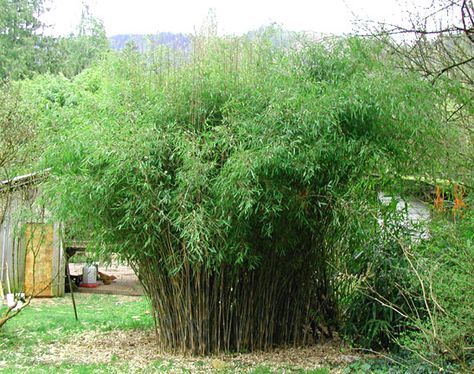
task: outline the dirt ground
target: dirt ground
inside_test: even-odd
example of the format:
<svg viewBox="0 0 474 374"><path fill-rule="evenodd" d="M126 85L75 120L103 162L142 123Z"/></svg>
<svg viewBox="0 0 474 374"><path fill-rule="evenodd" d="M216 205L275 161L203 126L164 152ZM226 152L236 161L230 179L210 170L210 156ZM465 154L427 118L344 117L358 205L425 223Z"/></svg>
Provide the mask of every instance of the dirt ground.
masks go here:
<svg viewBox="0 0 474 374"><path fill-rule="evenodd" d="M36 358L38 363L49 365L63 362L95 364L107 363L113 360L128 361L134 369L139 370L145 368L152 362L160 362L162 366L168 368L167 372L179 372L188 371L192 373L207 373L222 370L229 372L246 372L261 366L272 368L286 368L290 371L296 369L314 370L318 368L329 366L333 368L332 373L342 372L336 367L344 367L362 357L343 347L341 343L333 342L302 348L277 349L271 352L260 352L249 354L231 354L212 357L189 357L160 353L157 345L154 331L131 330L125 331L95 332L95 331L83 332L70 339L71 343L64 343L51 346L48 352ZM80 350L76 343L81 341Z"/></svg>
<svg viewBox="0 0 474 374"><path fill-rule="evenodd" d="M26 355L34 358L34 366L54 368L65 363L69 365L85 365L88 369L95 365L104 365L108 368L118 370L109 372L147 373L155 372L182 373L210 373L214 372L229 373L296 373L306 370L312 371L324 368L321 372L342 373L348 365L371 356L353 350L337 338L309 347L276 349L270 352L262 352L231 354L224 354L208 357L190 357L160 351L154 329L151 325L142 328L104 330L100 320L94 320L97 328L74 332L66 338L58 338L63 335L61 327L54 327L52 333L57 333L59 337L48 344L35 344ZM115 305L132 303L130 309L134 307L138 298L129 296L113 296L112 304L108 305L104 300L99 300L92 295L82 294L78 297L80 304L99 311L98 304L101 308L111 308ZM49 306L70 305L70 298L58 298L54 299L34 299L30 309L46 310ZM85 328L89 322L88 314L83 311L82 322ZM134 320L140 318L135 310L132 316L126 317ZM106 317L116 322L121 322L109 313ZM127 365L125 371L120 369L122 362ZM63 309L57 309L55 313L59 314Z"/></svg>
<svg viewBox="0 0 474 374"><path fill-rule="evenodd" d="M105 285L102 281L98 281L98 287L94 288L87 288L79 287L78 292L84 293L107 294L119 295L140 296L144 294L143 289L137 277L131 268L128 266L117 264L113 264L106 266L99 265L98 270L108 275L113 275L118 278L109 285ZM71 275L82 275L82 270L85 264L77 263L70 263L70 269Z"/></svg>

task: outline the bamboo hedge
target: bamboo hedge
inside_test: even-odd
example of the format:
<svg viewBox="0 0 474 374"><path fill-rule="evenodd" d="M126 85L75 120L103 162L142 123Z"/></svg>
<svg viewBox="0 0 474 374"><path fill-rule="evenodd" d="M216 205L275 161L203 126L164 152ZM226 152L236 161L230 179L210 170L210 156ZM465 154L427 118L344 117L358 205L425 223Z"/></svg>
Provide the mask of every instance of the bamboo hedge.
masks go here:
<svg viewBox="0 0 474 374"><path fill-rule="evenodd" d="M367 212L360 208L375 203L377 191L402 172L408 176L434 170L440 151L434 152L432 145L441 132L449 137L436 111L441 99L427 82L382 63L384 50L359 38L318 43L305 38L277 43L273 37L260 36L255 39L196 36L190 50L181 51L159 48L143 56L131 50L114 55L70 81L62 77L39 77L25 84L24 90L34 103L47 147L41 161L53 170L49 190L55 214L89 234L103 253L113 253L133 265L150 299L156 322L159 341L163 349L196 354L267 349L278 346L307 344L337 328L341 315L337 265L354 258L350 241L360 227L356 224Z"/></svg>

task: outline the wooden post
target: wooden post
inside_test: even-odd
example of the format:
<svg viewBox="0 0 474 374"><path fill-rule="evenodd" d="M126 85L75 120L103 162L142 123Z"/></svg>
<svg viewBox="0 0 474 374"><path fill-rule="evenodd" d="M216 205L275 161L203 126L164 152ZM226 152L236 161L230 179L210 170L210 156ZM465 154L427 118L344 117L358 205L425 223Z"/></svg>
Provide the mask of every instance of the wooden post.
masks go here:
<svg viewBox="0 0 474 374"><path fill-rule="evenodd" d="M74 295L74 293L71 280L69 266L69 256L67 259L67 268L66 266L67 271L67 275L69 286L70 291L72 300L75 317L76 321L78 321L78 318L76 305Z"/></svg>

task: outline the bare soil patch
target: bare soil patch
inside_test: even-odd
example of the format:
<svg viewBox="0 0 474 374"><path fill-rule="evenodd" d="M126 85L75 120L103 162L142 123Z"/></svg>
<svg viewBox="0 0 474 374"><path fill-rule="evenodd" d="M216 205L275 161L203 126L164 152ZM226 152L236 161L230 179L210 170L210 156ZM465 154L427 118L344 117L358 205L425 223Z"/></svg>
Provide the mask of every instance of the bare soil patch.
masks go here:
<svg viewBox="0 0 474 374"><path fill-rule="evenodd" d="M94 331L82 332L72 337L66 342L62 342L49 347L48 351L37 357L37 362L43 364L59 364L64 362L82 364L101 364L119 360L130 363L131 367L139 370L147 368L152 362L158 362L170 372L181 372L186 369L193 373L211 372L217 370L227 370L231 372L247 372L259 366L264 366L274 369L280 369L284 368L290 371L299 369L312 370L328 366L335 368L334 372L340 371L336 367L343 367L361 358L361 355L356 353L345 347L339 342L334 341L309 347L299 348L277 349L271 352L261 352L245 354L228 354L211 357L186 357L160 352L156 342L155 332L151 330L145 331L140 330L100 332Z"/></svg>

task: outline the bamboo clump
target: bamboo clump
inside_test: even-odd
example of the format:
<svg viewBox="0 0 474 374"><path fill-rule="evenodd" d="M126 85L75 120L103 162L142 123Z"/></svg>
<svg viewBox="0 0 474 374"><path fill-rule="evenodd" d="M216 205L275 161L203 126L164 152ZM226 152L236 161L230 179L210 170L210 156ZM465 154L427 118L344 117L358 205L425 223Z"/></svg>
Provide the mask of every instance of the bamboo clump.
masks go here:
<svg viewBox="0 0 474 374"><path fill-rule="evenodd" d="M148 258L135 264L135 268L151 302L157 327L158 341L164 351L186 352L201 355L221 352L267 350L277 346L300 346L314 341L315 332L310 312L318 301L310 285L312 275L303 269L289 273L282 270L287 259L268 258L266 265L254 270L237 269L222 264L218 270L207 269L203 266L193 267L186 263L177 274L169 274L163 264L153 258Z"/></svg>

